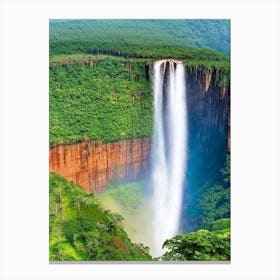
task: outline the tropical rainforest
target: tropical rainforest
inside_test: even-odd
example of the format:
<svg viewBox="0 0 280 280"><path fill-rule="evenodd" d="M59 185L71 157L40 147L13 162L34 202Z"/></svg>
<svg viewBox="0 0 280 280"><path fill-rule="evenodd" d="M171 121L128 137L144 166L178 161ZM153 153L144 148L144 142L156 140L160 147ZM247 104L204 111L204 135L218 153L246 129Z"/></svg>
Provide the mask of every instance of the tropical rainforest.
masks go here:
<svg viewBox="0 0 280 280"><path fill-rule="evenodd" d="M49 21L49 135L50 157L49 194L49 261L230 261L230 20L125 20L56 20ZM182 62L185 68L186 91L188 112L188 146L186 151L188 160L182 194L182 205L177 234L162 242L162 256L153 254L154 239L153 211L161 211L153 207L150 183L154 126L154 102L152 88L153 62L165 59L174 59Z"/></svg>

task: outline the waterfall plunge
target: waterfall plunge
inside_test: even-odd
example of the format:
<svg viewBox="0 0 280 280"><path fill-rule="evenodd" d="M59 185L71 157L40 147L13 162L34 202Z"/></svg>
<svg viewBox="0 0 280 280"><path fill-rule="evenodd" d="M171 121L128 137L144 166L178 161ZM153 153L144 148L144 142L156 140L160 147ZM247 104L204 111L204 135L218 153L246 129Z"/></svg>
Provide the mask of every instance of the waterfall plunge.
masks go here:
<svg viewBox="0 0 280 280"><path fill-rule="evenodd" d="M153 75L152 79L153 85L154 111L154 125L152 151L152 184L153 196L152 196L154 211L154 245L153 254L159 256L163 254L162 245L165 240L174 237L179 232L179 225L182 203L183 191L187 162L187 111L185 71L184 66L181 62L169 59L155 62L153 66Z"/></svg>

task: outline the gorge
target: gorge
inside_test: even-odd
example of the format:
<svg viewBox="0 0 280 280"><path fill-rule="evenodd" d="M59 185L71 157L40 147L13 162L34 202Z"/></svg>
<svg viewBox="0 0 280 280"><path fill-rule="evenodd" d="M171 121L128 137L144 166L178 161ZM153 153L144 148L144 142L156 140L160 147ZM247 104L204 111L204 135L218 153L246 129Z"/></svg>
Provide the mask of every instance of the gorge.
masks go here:
<svg viewBox="0 0 280 280"><path fill-rule="evenodd" d="M79 19L54 19L49 21L49 196L49 257L51 261L182 261L187 260L222 261L230 259L230 46L230 19L134 19Z"/></svg>
<svg viewBox="0 0 280 280"><path fill-rule="evenodd" d="M105 142L92 140L86 137L78 143L53 143L50 149L50 170L83 187L86 192L98 194L106 191L106 186L114 181L123 182L144 179L150 182L150 186L154 208L154 239L153 254L158 257L162 252L161 248L163 241L181 232L191 231L197 229L199 225L199 215L192 210L198 208L198 185L209 178L218 173L224 162L224 156L228 151L230 139L229 128L229 88L224 79L225 74L222 69L211 68L209 69L192 67L188 62L177 63L177 61L165 60L154 63L132 62L127 59L123 61L114 61L114 67L122 72L118 75L129 74L124 80L136 80L139 72L144 80L138 82L142 83L146 82L150 85L146 93L144 88L133 93L132 97L127 99L126 104L132 108L139 105L142 114L146 117L153 111L153 120L158 119L158 125L154 124L153 129L147 131L147 137L138 136L132 139ZM94 57L71 60L71 56L67 61L51 67L50 72L63 70L66 74L74 69L85 69L84 71L93 72L107 67L109 60L100 60ZM167 173L155 165L154 153L158 153L162 156L172 153L175 157L169 156L170 160L161 162L166 169L176 162L182 166L177 172L174 178L182 181L170 192L156 187L153 191L151 187L161 185L167 189ZM152 102L152 96L167 96L176 79L175 68L180 71L176 83L180 78L182 85L180 91L185 94L186 100L175 101L175 105L172 110L167 110L168 104L173 101L167 99ZM113 110L118 109L119 99L119 93L113 88L109 98ZM57 93L62 92L65 82L59 79ZM171 119L168 115L179 113L180 119ZM133 122L127 120L123 129L130 126ZM170 211L172 207L166 201L176 206L174 212ZM152 109L153 104L162 102L162 108L159 104ZM143 118L147 124L143 126L149 129L149 122ZM161 140L166 140L166 145L162 146ZM170 146L172 142L175 149L171 151ZM186 161L188 157L188 172L186 168ZM115 119L107 121L113 122L120 122ZM118 124L116 131L121 130ZM188 110L188 116L183 109ZM169 178L169 182L175 179Z"/></svg>

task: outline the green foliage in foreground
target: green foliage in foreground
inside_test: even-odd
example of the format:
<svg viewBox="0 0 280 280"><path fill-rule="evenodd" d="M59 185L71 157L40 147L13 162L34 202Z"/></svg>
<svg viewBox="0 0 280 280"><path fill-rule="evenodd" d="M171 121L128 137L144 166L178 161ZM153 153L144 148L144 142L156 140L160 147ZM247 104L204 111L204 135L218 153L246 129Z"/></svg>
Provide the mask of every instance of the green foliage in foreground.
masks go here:
<svg viewBox="0 0 280 280"><path fill-rule="evenodd" d="M64 67L51 67L49 74L50 98L50 129L50 145L60 142L67 143L79 142L85 138L92 140L100 140L105 143L134 138L150 136L152 132L152 97L150 91L150 84L147 74L146 63L141 63L125 62L120 59L109 59L96 61L95 65L81 64L77 63L73 64L68 64Z"/></svg>
<svg viewBox="0 0 280 280"><path fill-rule="evenodd" d="M168 261L221 261L225 261L230 260L230 230L226 229L218 231L210 231L201 229L195 232L179 235L171 239L165 241L162 248L166 248L170 250L163 255L162 259Z"/></svg>
<svg viewBox="0 0 280 280"><path fill-rule="evenodd" d="M93 194L86 194L79 186L67 181L54 173L50 174L49 201L49 229L50 233L49 248L49 257L51 261L76 260L97 260L101 261L124 260L130 261L139 260L152 260L152 257L148 254L149 249L142 244L133 244L123 229L122 223L123 219L120 215L111 213L109 210L105 210Z"/></svg>

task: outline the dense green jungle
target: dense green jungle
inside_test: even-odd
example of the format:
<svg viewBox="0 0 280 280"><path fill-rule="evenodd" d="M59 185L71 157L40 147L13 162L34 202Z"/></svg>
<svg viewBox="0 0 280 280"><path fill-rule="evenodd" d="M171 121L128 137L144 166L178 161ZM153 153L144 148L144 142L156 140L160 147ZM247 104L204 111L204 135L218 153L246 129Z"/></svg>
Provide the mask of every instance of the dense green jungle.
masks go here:
<svg viewBox="0 0 280 280"><path fill-rule="evenodd" d="M151 223L152 209L147 177L143 175L136 180L122 179L118 178L108 183L101 193L88 193L81 186L67 180L58 174L50 172L49 179L49 257L51 261L230 261L230 150L227 145L230 129L229 125L230 65L230 20L128 20L49 20L49 141L50 149L59 145L73 145L89 141L98 141L104 144L147 137L152 139L153 131L153 98L151 90L151 66L156 60L172 58L182 61L186 70L187 90L194 93L190 97L190 105L189 130L188 167L184 192L183 204L178 235L165 241L162 245L164 252L162 256L155 256L151 253L152 241L152 227ZM207 77L211 80L208 84L209 89L205 90Z"/></svg>

